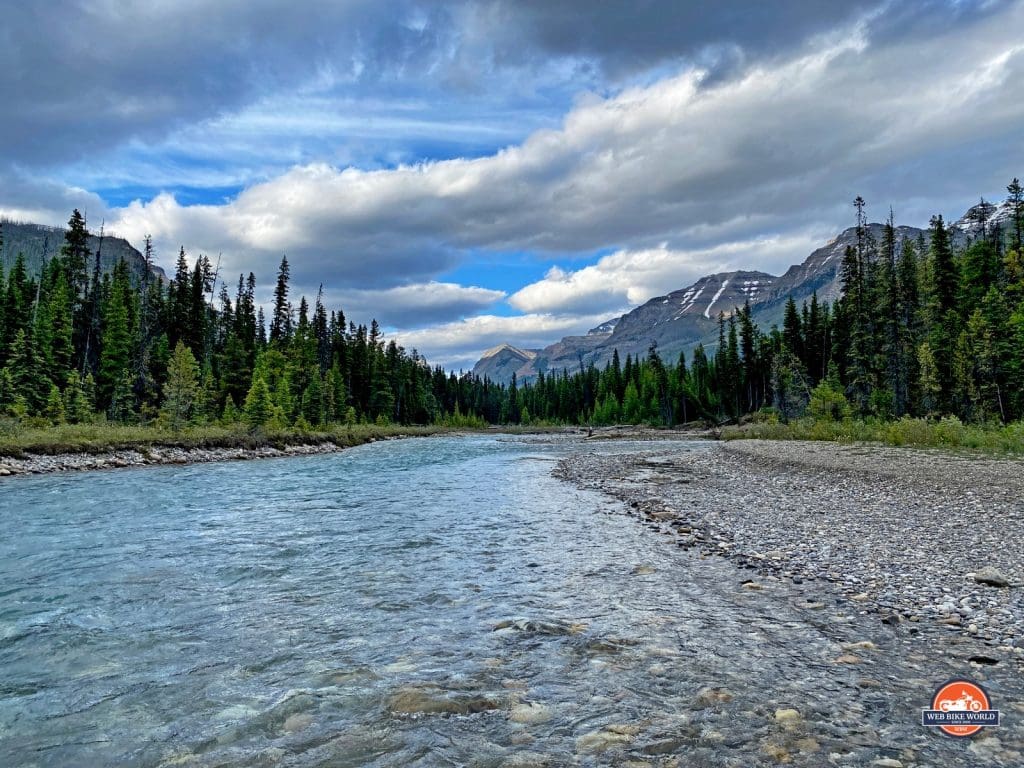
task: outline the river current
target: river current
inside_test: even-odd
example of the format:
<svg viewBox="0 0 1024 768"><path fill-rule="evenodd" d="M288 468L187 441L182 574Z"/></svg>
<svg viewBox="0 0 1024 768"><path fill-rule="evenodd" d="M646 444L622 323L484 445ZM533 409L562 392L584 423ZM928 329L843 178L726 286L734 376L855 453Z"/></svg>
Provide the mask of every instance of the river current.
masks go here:
<svg viewBox="0 0 1024 768"><path fill-rule="evenodd" d="M831 639L740 584L741 573L724 561L699 560L624 514L618 503L551 477L555 462L573 451L636 451L644 445L474 436L387 441L323 456L19 478L0 485L0 764L7 766L450 766L623 765L627 759L663 760L665 755L689 753L694 765L772 765L780 755L742 744L764 742L777 708L794 702L806 716L840 686L822 663L810 697L804 680L786 678L802 659L826 654ZM755 681L770 681L772 701L723 714L734 692ZM679 442L678 451L708 451L706 442Z"/></svg>

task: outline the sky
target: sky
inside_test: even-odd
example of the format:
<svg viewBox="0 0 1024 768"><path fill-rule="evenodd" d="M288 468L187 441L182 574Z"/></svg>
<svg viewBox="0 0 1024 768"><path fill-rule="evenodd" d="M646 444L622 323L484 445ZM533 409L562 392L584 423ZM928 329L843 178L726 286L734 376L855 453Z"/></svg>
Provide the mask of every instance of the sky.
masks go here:
<svg viewBox="0 0 1024 768"><path fill-rule="evenodd" d="M323 290L327 305L359 323L376 317L389 336L448 369L470 368L483 351L502 342L536 348L587 329L710 273L742 268L780 273L853 223L853 197L864 196L872 220L883 220L892 206L898 222L922 227L934 213L956 218L981 197L1000 200L1011 177L1024 175L1024 0L779 0L772 2L653 0L366 0L287 2L276 0L50 0L10 4L0 30L0 217L54 225L65 224L73 207L138 246L152 234L159 264L171 271L179 248L219 261L230 287L240 272L255 272L263 302L269 298L282 254L291 264L293 298Z"/></svg>

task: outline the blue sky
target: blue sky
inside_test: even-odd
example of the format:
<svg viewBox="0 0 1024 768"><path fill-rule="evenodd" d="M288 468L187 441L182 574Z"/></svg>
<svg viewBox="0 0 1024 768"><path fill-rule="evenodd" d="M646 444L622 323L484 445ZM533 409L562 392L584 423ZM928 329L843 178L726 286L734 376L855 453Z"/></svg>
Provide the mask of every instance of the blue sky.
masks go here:
<svg viewBox="0 0 1024 768"><path fill-rule="evenodd" d="M672 1L409 0L288 3L270 0L116 2L23 3L7 12L0 34L0 92L6 111L0 127L0 216L60 225L75 206L137 244L150 233L166 267L182 244L191 255L222 255L225 275L252 270L268 294L282 253L289 255L296 292L312 294L323 281L328 301L356 320L378 319L400 342L451 368L469 367L482 351L502 341L533 348L579 332L712 272L742 267L779 273L851 223L852 197L864 195L876 220L894 206L899 222L922 226L933 212L956 217L981 195L995 198L1024 167L1024 1L874 0L687 3Z"/></svg>

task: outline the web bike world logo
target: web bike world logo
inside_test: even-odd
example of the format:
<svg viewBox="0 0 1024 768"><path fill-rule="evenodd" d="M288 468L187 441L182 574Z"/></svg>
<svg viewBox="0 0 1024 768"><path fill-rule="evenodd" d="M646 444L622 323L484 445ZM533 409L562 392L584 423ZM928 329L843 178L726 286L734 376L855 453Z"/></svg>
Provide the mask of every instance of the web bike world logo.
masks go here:
<svg viewBox="0 0 1024 768"><path fill-rule="evenodd" d="M937 728L947 735L960 738L972 736L987 727L998 727L1000 723L1000 711L991 708L989 696L977 683L964 679L954 679L939 687L933 698L931 708L922 711L922 725Z"/></svg>

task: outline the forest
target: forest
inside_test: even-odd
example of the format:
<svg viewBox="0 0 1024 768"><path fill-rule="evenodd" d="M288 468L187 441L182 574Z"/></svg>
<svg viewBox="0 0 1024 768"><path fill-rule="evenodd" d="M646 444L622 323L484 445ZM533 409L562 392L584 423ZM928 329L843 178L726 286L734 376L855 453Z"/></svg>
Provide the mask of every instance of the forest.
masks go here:
<svg viewBox="0 0 1024 768"><path fill-rule="evenodd" d="M107 275L87 246L88 229L77 209L70 217L63 245L36 276L29 275L21 258L0 279L0 415L31 425L103 422L161 425L176 430L199 424L243 425L249 429L313 429L330 424L444 424L452 426L643 423L668 426L695 421L719 425L753 414L785 422L804 415L839 421L852 418L954 417L965 423L1007 423L1024 418L1024 193L1017 178L1007 188L1013 218L1005 228L979 222L978 236L959 248L941 216L932 217L927 237L900 239L890 214L880 242L872 238L861 197L856 200L857 243L846 250L841 269L842 293L838 301L787 302L782 328L758 329L747 305L719 315L718 343L666 362L653 345L645 356L620 360L617 351L608 366L540 374L535 381L503 385L465 373L446 372L384 337L375 319L367 326L349 321L340 308L328 310L319 294L312 302L290 297L288 260L282 257L268 318L257 304L255 275L239 275L235 291L217 282L209 260L201 255L191 262L182 248L172 280L133 277L123 261ZM147 237L143 257L151 264L154 252Z"/></svg>

